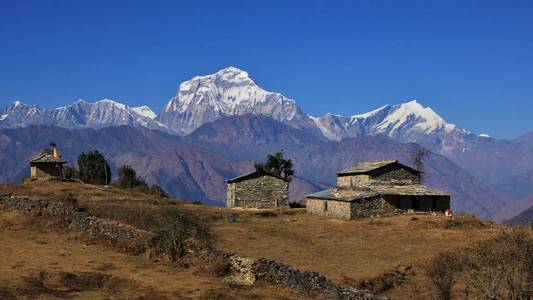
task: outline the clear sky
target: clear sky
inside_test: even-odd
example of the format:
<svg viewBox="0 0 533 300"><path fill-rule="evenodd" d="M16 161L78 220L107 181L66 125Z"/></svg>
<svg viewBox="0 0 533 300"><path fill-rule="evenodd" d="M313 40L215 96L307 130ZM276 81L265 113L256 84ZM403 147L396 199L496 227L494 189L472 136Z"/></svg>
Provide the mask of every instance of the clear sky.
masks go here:
<svg viewBox="0 0 533 300"><path fill-rule="evenodd" d="M90 101L109 98L131 105L147 104L158 113L177 91L179 83L197 75L209 74L230 65L246 70L264 89L280 92L296 100L305 111L313 115L321 115L327 112L346 114L362 113L386 104L396 104L414 98L431 107L448 121L477 133L484 132L499 138L512 138L533 129L533 1L378 1L123 1L46 1L0 0L0 106L16 100L47 107L61 106L82 98Z"/></svg>

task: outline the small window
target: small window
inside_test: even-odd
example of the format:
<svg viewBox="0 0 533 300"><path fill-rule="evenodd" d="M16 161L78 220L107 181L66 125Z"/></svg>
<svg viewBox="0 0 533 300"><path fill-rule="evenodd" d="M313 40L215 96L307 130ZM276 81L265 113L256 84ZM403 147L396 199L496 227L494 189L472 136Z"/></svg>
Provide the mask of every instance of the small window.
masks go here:
<svg viewBox="0 0 533 300"><path fill-rule="evenodd" d="M324 211L327 211L328 209L328 202L326 201L324 201Z"/></svg>

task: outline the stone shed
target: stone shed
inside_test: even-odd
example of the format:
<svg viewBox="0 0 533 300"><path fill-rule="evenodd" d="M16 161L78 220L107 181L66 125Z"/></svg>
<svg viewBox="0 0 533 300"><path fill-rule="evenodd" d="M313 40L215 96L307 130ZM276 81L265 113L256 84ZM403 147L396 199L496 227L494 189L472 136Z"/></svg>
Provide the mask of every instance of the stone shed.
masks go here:
<svg viewBox="0 0 533 300"><path fill-rule="evenodd" d="M336 187L306 196L306 206L309 213L346 219L350 219L380 215L387 215L403 213L408 211L443 212L450 207L450 195L423 185L420 180L420 172L395 160L382 160L361 163L357 165L343 170L337 173L337 182Z"/></svg>
<svg viewBox="0 0 533 300"><path fill-rule="evenodd" d="M30 165L31 179L34 180L38 179L63 178L63 167L67 162L61 158L61 155L58 149L54 146L51 153L43 152L35 157L30 161Z"/></svg>
<svg viewBox="0 0 533 300"><path fill-rule="evenodd" d="M240 176L227 181L227 198L226 203L227 207L256 208L274 208L284 206L288 206L289 198L288 194L289 182L282 178L267 173L265 172L257 171L252 173Z"/></svg>

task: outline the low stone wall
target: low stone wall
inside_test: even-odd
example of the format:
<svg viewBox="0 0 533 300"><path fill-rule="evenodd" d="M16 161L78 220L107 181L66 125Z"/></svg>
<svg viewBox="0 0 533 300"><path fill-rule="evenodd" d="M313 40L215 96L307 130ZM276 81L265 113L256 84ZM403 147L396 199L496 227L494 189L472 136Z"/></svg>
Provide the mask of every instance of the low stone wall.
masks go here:
<svg viewBox="0 0 533 300"><path fill-rule="evenodd" d="M13 210L45 216L58 217L67 223L69 228L79 230L88 233L91 237L102 238L107 240L115 246L125 249L128 253L139 254L146 252L149 248L154 236L152 233L115 221L98 218L91 215L85 210L54 201L33 200L28 197L22 196L11 196L0 193L0 207L9 210Z"/></svg>
<svg viewBox="0 0 533 300"><path fill-rule="evenodd" d="M226 252L224 255L228 256L230 267L230 274L227 280L245 284L252 284L258 281L267 282L271 284L284 286L296 292L319 297L321 299L371 300L385 300L388 298L381 296L377 296L369 292L348 287L334 282L323 275L316 272L302 271L292 266L277 261L264 258L256 260L241 257L237 255Z"/></svg>
<svg viewBox="0 0 533 300"><path fill-rule="evenodd" d="M254 264L256 279L276 284L280 284L300 293L306 293L328 299L375 300L383 300L387 299L386 297L378 296L372 294L366 291L362 291L339 284L332 281L320 273L314 272L302 271L288 265L272 260L263 258L256 260Z"/></svg>

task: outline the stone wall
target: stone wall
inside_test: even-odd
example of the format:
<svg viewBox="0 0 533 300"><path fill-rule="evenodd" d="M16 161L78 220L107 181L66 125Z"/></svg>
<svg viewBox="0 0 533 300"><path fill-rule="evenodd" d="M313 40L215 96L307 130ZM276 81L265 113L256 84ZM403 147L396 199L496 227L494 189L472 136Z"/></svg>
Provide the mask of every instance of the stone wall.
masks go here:
<svg viewBox="0 0 533 300"><path fill-rule="evenodd" d="M371 174L371 180L379 182L396 183L402 183L407 184L420 183L420 178L417 174L413 172L395 165L392 165L383 170L379 169L379 173Z"/></svg>
<svg viewBox="0 0 533 300"><path fill-rule="evenodd" d="M134 254L141 254L148 250L154 237L152 233L118 222L99 218L92 216L86 211L80 208L73 207L60 202L50 201L33 200L28 197L22 196L12 196L0 194L0 208L8 210L13 210L40 215L41 216L58 217L68 223L68 228L75 229L88 233L92 237L102 238L112 243L112 245L122 248L128 252Z"/></svg>
<svg viewBox="0 0 533 300"><path fill-rule="evenodd" d="M404 212L403 210L399 209L388 201L383 197L373 197L357 200L351 203L351 219L375 216L380 215L385 215L396 214Z"/></svg>
<svg viewBox="0 0 533 300"><path fill-rule="evenodd" d="M287 206L289 201L288 194L288 182L278 178L266 175L258 177L244 180L228 184L228 188L234 190L228 193L227 207L256 208L272 208L282 206ZM231 193L233 193L233 199L231 199Z"/></svg>
<svg viewBox="0 0 533 300"><path fill-rule="evenodd" d="M374 295L368 292L352 288L336 283L319 273L299 270L291 266L273 260L261 259L255 260L244 258L228 252L215 250L214 254L228 257L230 272L228 279L242 283L251 284L260 281L289 288L299 293L316 296L321 299L373 300L386 300L387 298ZM112 242L115 246L128 245L133 254L138 254L148 251L153 244L154 234L125 224L92 216L86 211L60 202L33 200L28 197L0 194L0 209L13 210L48 217L58 217L67 222L70 228L79 230L87 233L94 237L104 238Z"/></svg>
<svg viewBox="0 0 533 300"><path fill-rule="evenodd" d="M346 219L350 219L351 217L350 203L349 202L329 200L313 199L306 199L306 209L308 213L337 218Z"/></svg>
<svg viewBox="0 0 533 300"><path fill-rule="evenodd" d="M337 179L337 187L340 188L347 188L360 186L369 184L371 179L369 175L346 175L342 176L338 176Z"/></svg>
<svg viewBox="0 0 533 300"><path fill-rule="evenodd" d="M385 196L371 197L350 202L318 199L306 199L306 209L308 213L313 214L343 219L352 219L383 215L388 215L401 214L406 212L410 209L427 212L431 211L436 212L443 212L449 207L450 201L450 196L427 196L423 195L415 196L406 196L399 195L395 196Z"/></svg>
<svg viewBox="0 0 533 300"><path fill-rule="evenodd" d="M372 294L368 292L345 286L334 282L323 275L316 272L302 271L292 266L273 260L262 258L254 261L249 259L240 257L234 254L227 254L229 257L231 274L230 279L236 280L241 283L252 284L257 281L261 281L284 286L299 293L317 296L321 299L382 300L388 299L386 297L378 296Z"/></svg>

